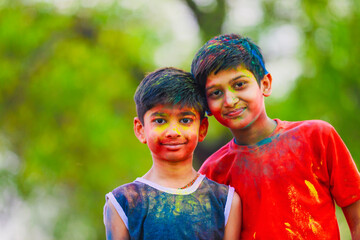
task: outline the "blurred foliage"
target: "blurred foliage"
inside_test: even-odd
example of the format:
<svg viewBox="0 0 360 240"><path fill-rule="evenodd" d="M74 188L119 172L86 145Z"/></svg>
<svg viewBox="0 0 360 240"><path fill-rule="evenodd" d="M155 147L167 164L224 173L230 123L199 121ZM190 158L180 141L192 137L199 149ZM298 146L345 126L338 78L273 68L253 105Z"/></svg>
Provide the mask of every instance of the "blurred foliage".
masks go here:
<svg viewBox="0 0 360 240"><path fill-rule="evenodd" d="M214 36L218 35L222 29L222 25L225 19L226 13L226 1L220 0L207 1L185 0L186 3L193 13L200 27L200 33L202 37L206 41ZM200 2L204 3L201 5L199 5Z"/></svg>
<svg viewBox="0 0 360 240"><path fill-rule="evenodd" d="M302 65L302 74L297 80L296 85L288 98L282 101L270 104L267 111L271 117L278 117L289 120L321 119L331 123L339 133L349 149L359 169L360 163L360 79L357 77L360 73L359 65L357 60L360 56L360 46L358 42L360 35L360 28L356 26L360 19L360 1L350 0L348 1L321 1L317 2L309 1L301 1L300 6L302 10L298 17L294 18L291 23L297 25L302 30L303 40L298 56ZM273 16L275 8L267 1L267 15ZM278 21L286 21L289 19L278 19Z"/></svg>
<svg viewBox="0 0 360 240"><path fill-rule="evenodd" d="M24 197L32 198L33 190L39 187L50 193L60 187L62 197L66 199L68 206L61 211L54 229L55 239L75 239L67 234L76 222L83 222L95 235L81 238L88 239L102 239L104 235L101 207L104 203L104 194L120 184L134 180L134 176L141 176L151 164L146 146L139 144L133 133L132 126L133 118L136 114L132 97L138 82L146 72L154 68L151 59L158 40L151 30L143 24L124 23L132 16L118 7L116 16L110 17L108 12L98 12L92 9L73 16L59 14L48 5L26 6L14 5L0 9L1 70L0 75L0 111L1 133L10 143L9 148L18 155L22 163L18 173L13 179Z"/></svg>
<svg viewBox="0 0 360 240"><path fill-rule="evenodd" d="M154 51L166 41L143 15L124 8L115 1L106 8L79 8L67 13L61 13L51 4L25 4L20 1L0 1L0 162L0 189L10 185L15 186L20 196L30 203L42 197L51 196L54 200L53 205L45 204L41 211L48 211L47 207L60 208L52 224L46 225L49 239L104 239L104 228L102 222L102 209L105 193L144 174L151 166L150 154L146 146L138 142L132 131L133 118L136 114L132 95L146 72L155 70ZM283 1L263 0L264 17L262 22L253 28L239 29L239 33L250 36L257 42L263 32L283 23L293 24L301 30L302 42L297 55L304 69L293 90L286 99L268 99L267 106L269 116L286 120L323 119L334 125L346 143L359 167L360 150L356 147L360 144L359 126L360 122L360 81L357 77L360 70L356 61L360 54L360 47L357 43L360 36L360 30L357 26L360 16L360 1L348 0L347 13L337 11L336 1L293 1L298 3L296 14L281 12ZM194 1L182 1L188 5L199 25L203 42L220 31L228 9L224 1L211 1L211 5L201 7ZM196 152L198 167L203 160L231 137L228 131L211 119L209 135ZM20 161L18 165L5 161L5 154L14 153Z"/></svg>

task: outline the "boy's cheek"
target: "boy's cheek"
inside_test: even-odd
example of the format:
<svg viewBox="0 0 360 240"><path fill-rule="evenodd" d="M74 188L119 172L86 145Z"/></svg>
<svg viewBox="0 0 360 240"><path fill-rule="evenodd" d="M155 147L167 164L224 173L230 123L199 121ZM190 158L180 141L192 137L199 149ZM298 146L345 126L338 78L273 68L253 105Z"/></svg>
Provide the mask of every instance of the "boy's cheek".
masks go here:
<svg viewBox="0 0 360 240"><path fill-rule="evenodd" d="M226 120L219 116L214 116L215 118L218 122L226 127L230 127L228 125L228 122Z"/></svg>
<svg viewBox="0 0 360 240"><path fill-rule="evenodd" d="M218 112L214 114L213 115L218 122L224 126L229 128L231 124L231 120L223 118L222 114Z"/></svg>
<svg viewBox="0 0 360 240"><path fill-rule="evenodd" d="M209 102L208 101L208 106L211 114L215 116L217 114L220 112L221 112L221 106L220 104L216 104Z"/></svg>
<svg viewBox="0 0 360 240"><path fill-rule="evenodd" d="M162 149L160 144L159 142L149 141L148 144L148 146L151 152L155 154L157 154L162 151L160 150Z"/></svg>
<svg viewBox="0 0 360 240"><path fill-rule="evenodd" d="M221 113L221 109L217 108L210 108L210 110L212 114L218 121L223 118Z"/></svg>

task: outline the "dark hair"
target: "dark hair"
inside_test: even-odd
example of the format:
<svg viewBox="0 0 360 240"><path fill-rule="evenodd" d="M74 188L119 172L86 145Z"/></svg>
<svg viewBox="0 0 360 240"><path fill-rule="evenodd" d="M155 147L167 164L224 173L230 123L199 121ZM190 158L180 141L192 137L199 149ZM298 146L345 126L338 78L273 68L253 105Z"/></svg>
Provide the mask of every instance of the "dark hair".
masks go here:
<svg viewBox="0 0 360 240"><path fill-rule="evenodd" d="M207 77L212 73L217 74L219 71L237 67L242 64L245 68L253 73L256 79L259 84L267 72L265 68L264 61L259 47L248 38L243 37L238 34L226 34L217 36L211 39L202 46L196 54L192 62L191 68L191 72L199 85L202 87L202 91L204 91Z"/></svg>
<svg viewBox="0 0 360 240"><path fill-rule="evenodd" d="M137 114L141 122L143 123L145 113L150 109L159 104L166 104L175 105L180 104L181 107L192 107L200 114L200 118L203 119L205 112L205 104L206 100L204 95L199 87L190 73L173 67L166 68L162 68L148 74L139 85L135 93L134 98L136 105Z"/></svg>

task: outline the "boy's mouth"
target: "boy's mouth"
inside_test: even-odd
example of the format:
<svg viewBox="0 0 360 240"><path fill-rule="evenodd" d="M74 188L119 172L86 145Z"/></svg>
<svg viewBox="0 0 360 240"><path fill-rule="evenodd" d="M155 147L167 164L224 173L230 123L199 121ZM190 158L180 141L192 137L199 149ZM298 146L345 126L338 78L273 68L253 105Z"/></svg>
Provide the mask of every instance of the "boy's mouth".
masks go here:
<svg viewBox="0 0 360 240"><path fill-rule="evenodd" d="M223 116L227 118L236 118L240 116L246 109L246 107L243 107L235 109L229 111L223 112Z"/></svg>
<svg viewBox="0 0 360 240"><path fill-rule="evenodd" d="M181 147L187 143L185 142L176 142L168 141L170 142L164 141L166 142L163 142L160 144L171 150L176 150L180 148Z"/></svg>

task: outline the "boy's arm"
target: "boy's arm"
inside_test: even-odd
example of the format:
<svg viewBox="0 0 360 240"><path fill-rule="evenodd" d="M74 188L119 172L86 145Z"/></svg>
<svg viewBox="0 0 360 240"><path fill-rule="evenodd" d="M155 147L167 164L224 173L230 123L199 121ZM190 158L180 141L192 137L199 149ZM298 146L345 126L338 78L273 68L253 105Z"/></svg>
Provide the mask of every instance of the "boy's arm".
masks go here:
<svg viewBox="0 0 360 240"><path fill-rule="evenodd" d="M126 240L130 239L128 230L127 229L123 221L120 217L112 203L108 200L105 207L105 217L104 219L106 231L106 239L109 240Z"/></svg>
<svg viewBox="0 0 360 240"><path fill-rule="evenodd" d="M352 238L353 239L360 239L360 200L359 200L354 203L353 203L348 206L342 208L344 214L349 226Z"/></svg>
<svg viewBox="0 0 360 240"><path fill-rule="evenodd" d="M242 217L241 200L239 196L235 191L233 197L233 198L229 215L227 223L225 227L224 240L231 240L238 239L240 238L241 226Z"/></svg>

